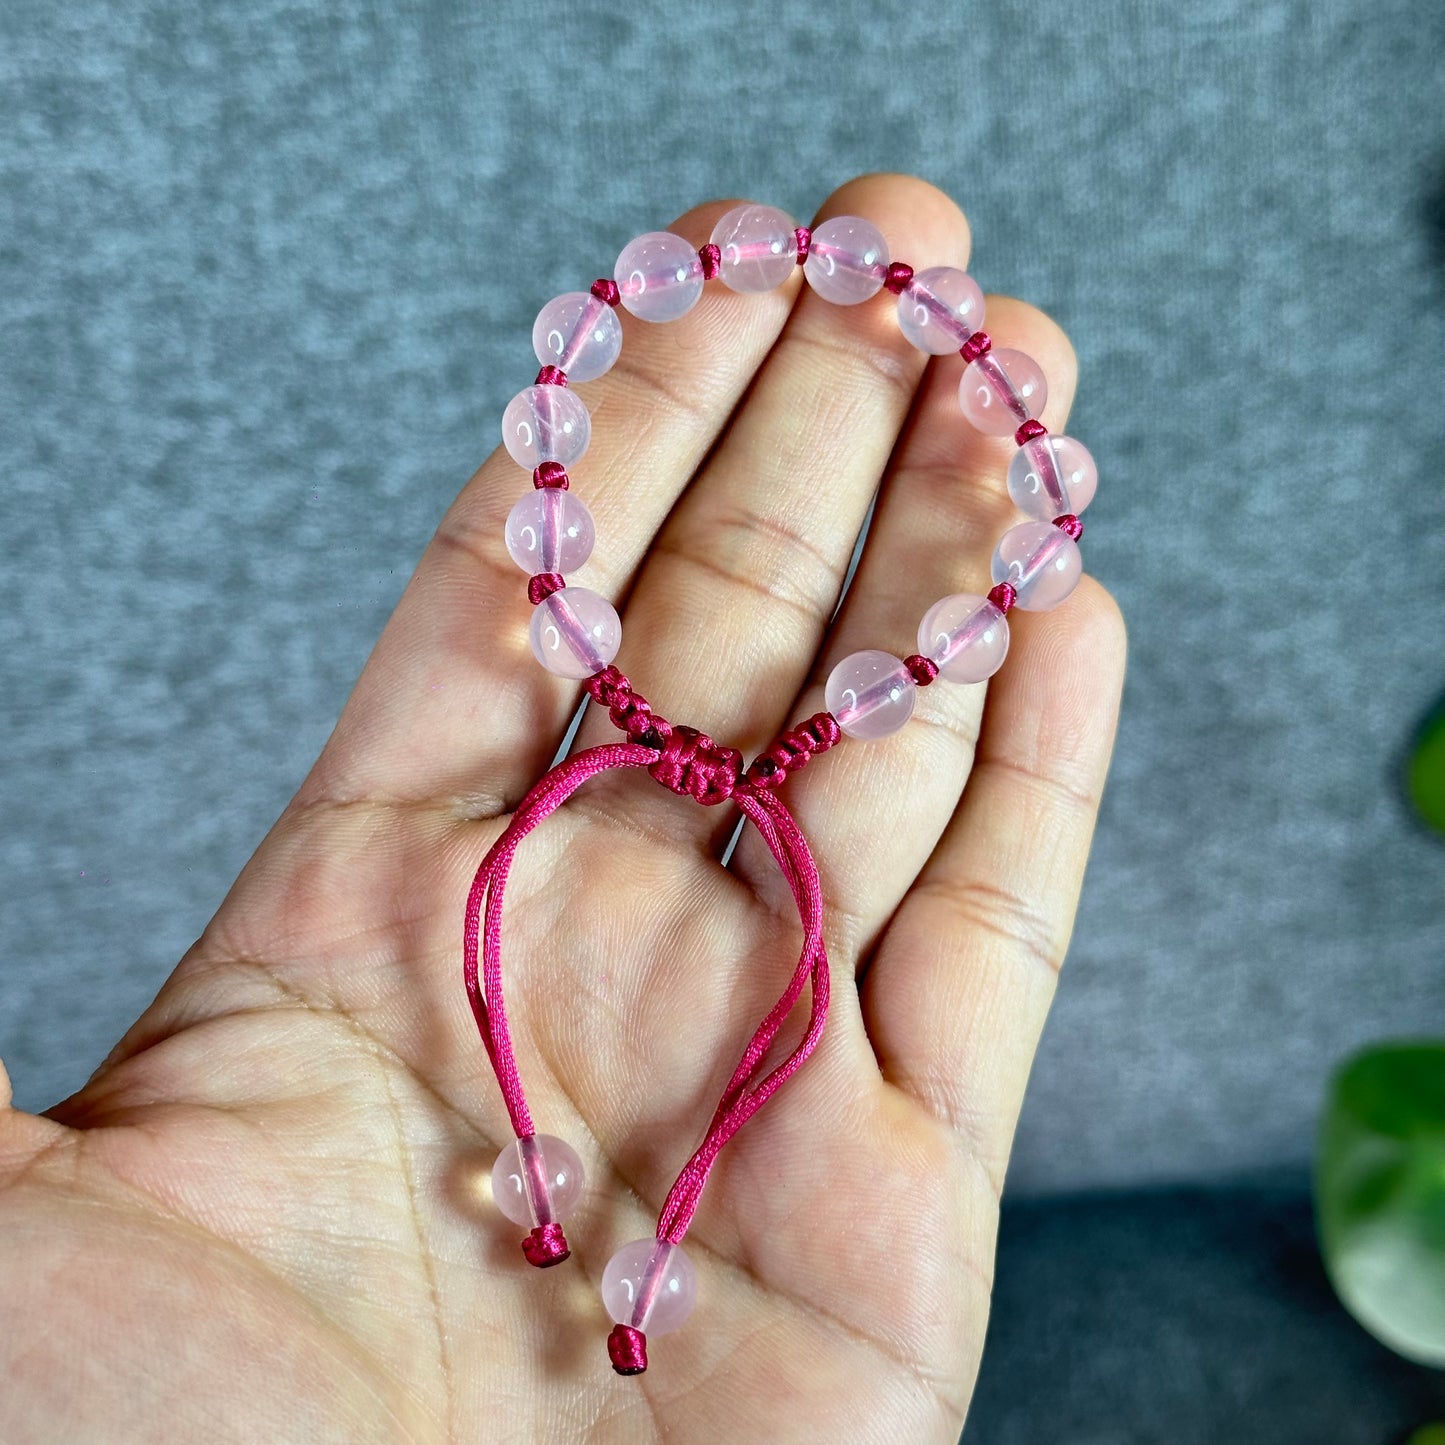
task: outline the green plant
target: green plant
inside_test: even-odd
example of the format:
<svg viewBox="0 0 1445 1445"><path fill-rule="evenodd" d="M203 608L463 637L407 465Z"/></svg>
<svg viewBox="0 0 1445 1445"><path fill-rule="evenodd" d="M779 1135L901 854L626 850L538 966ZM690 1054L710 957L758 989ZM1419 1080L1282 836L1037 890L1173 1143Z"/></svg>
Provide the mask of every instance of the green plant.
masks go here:
<svg viewBox="0 0 1445 1445"><path fill-rule="evenodd" d="M1315 1172L1316 1217L1324 1261L1337 1294L1356 1319L1384 1343L1408 1359L1445 1368L1445 1041L1379 1045L1348 1060L1333 1077L1322 1126Z"/></svg>
<svg viewBox="0 0 1445 1445"><path fill-rule="evenodd" d="M1406 788L1412 805L1423 821L1435 831L1445 833L1445 699L1424 720L1415 738L1406 765Z"/></svg>

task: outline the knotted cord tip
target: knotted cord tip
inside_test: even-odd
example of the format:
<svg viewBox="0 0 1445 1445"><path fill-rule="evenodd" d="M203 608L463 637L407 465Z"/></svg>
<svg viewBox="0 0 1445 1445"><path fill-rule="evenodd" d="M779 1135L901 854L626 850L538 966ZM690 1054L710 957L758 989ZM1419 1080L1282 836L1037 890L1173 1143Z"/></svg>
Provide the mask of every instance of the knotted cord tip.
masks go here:
<svg viewBox="0 0 1445 1445"><path fill-rule="evenodd" d="M529 1264L539 1268L547 1268L565 1261L569 1257L570 1252L562 1225L556 1222L536 1226L522 1242L522 1250Z"/></svg>
<svg viewBox="0 0 1445 1445"><path fill-rule="evenodd" d="M609 1357L616 1373L623 1376L635 1376L645 1372L648 1365L645 1334L628 1325L616 1324L610 1334L607 1342Z"/></svg>

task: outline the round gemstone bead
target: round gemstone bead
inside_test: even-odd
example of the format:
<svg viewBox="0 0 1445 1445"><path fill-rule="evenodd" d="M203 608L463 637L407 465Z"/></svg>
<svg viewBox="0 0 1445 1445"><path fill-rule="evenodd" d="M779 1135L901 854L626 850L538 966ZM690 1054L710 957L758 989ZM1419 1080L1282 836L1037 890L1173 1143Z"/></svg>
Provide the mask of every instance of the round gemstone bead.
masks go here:
<svg viewBox="0 0 1445 1445"><path fill-rule="evenodd" d="M987 598L969 594L956 594L939 600L923 615L918 632L918 650L938 666L940 676L953 683L975 683L984 681L998 671L1006 656L1009 644L1009 632L1006 614Z"/></svg>
<svg viewBox="0 0 1445 1445"><path fill-rule="evenodd" d="M842 305L858 304L874 296L882 288L890 258L886 241L876 226L860 218L843 216L825 221L812 231L810 247L804 266L805 277L814 290L827 301Z"/></svg>
<svg viewBox="0 0 1445 1445"><path fill-rule="evenodd" d="M1015 454L1008 467L1007 484L1010 495L1021 511L1040 520L1048 521L1065 514L1080 515L1093 499L1097 484L1097 469L1091 454L1083 444L1070 437L1048 434L1028 440Z"/></svg>
<svg viewBox="0 0 1445 1445"><path fill-rule="evenodd" d="M1082 558L1076 542L1059 529L1046 522L1030 521L1012 527L1000 539L992 558L991 573L994 583L1009 582L1017 591L1015 606L1030 611L1047 610L1063 602L1076 587L1082 572Z"/></svg>
<svg viewBox="0 0 1445 1445"><path fill-rule="evenodd" d="M621 642L621 623L615 610L605 598L587 588L568 586L552 594L533 608L529 634L530 645L539 662L550 672L565 678L580 680L598 673L615 658Z"/></svg>
<svg viewBox="0 0 1445 1445"><path fill-rule="evenodd" d="M691 1313L697 1298L697 1280L694 1266L680 1246L655 1238L636 1240L619 1248L604 1268L601 1290L604 1304L615 1323L632 1327L649 1336L662 1336L679 1328Z"/></svg>
<svg viewBox="0 0 1445 1445"><path fill-rule="evenodd" d="M959 350L970 336L982 327L985 306L983 293L977 282L965 272L952 267L934 267L915 274L899 297L897 307L900 331L912 345L929 354L940 355Z"/></svg>
<svg viewBox="0 0 1445 1445"><path fill-rule="evenodd" d="M650 232L637 237L624 247L616 263L613 275L620 292L621 304L640 319L652 322L664 322L676 319L692 309L702 295L704 283L703 265L697 249L682 237L670 232Z"/></svg>
<svg viewBox="0 0 1445 1445"><path fill-rule="evenodd" d="M572 466L584 453L590 441L590 413L577 395L565 387L554 385L535 385L525 388L514 397L505 410L502 422L502 438L508 452L518 464L531 471L544 461L555 461L566 467Z"/></svg>
<svg viewBox="0 0 1445 1445"><path fill-rule="evenodd" d="M536 1135L526 1139L513 1140L498 1156L492 1172L493 1197L502 1214L514 1223L525 1227L559 1222L571 1216L585 1186L582 1161L568 1143L554 1136Z"/></svg>
<svg viewBox="0 0 1445 1445"><path fill-rule="evenodd" d="M796 266L797 248L794 222L787 214L775 208L756 204L746 204L732 209L719 220L711 235L711 243L718 246L721 254L719 277L729 289L741 293L765 292L783 284Z"/></svg>
<svg viewBox="0 0 1445 1445"><path fill-rule="evenodd" d="M1011 435L1025 421L1040 416L1047 398L1047 388L1044 376L1037 363L1025 353L1007 349L991 349L966 366L960 385L959 399L962 412L978 430L991 435Z"/></svg>
<svg viewBox="0 0 1445 1445"><path fill-rule="evenodd" d="M548 573L569 573L586 562L593 549L595 534L593 519L587 507L571 491L549 487L536 489L522 496L512 508L505 526L505 542L509 555L527 574Z"/></svg>
<svg viewBox="0 0 1445 1445"><path fill-rule="evenodd" d="M825 703L844 733L863 740L876 740L895 732L911 718L915 701L916 683L902 660L886 652L866 649L846 657L833 668L825 687Z"/></svg>
<svg viewBox="0 0 1445 1445"><path fill-rule="evenodd" d="M554 298L541 309L534 323L532 338L535 353L540 364L554 366L563 371L570 381L583 382L595 379L606 373L618 359L622 343L621 325L612 307L589 292L569 292Z"/></svg>

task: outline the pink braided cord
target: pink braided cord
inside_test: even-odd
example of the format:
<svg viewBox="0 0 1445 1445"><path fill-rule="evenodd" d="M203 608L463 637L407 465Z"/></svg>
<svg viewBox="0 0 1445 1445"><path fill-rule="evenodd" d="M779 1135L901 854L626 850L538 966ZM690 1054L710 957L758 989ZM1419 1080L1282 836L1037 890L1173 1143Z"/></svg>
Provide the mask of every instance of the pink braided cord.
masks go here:
<svg viewBox="0 0 1445 1445"><path fill-rule="evenodd" d="M731 796L764 838L795 897L804 933L802 949L787 987L747 1044L697 1150L678 1175L658 1217L657 1236L676 1244L684 1237L719 1151L815 1050L826 1021L830 980L822 931L822 895L816 866L804 836L784 804L769 790L752 791L741 778L741 756L695 731L658 718L615 668L587 680L588 691L612 710L614 722L638 740L592 747L556 766L531 789L476 871L467 902L464 927L464 975L469 1001L515 1133L522 1139L535 1133L510 1039L501 978L501 911L509 871L520 841L594 775L615 767L644 768L671 790L709 805ZM764 1074L765 1057L809 981L813 984L810 1017L802 1040L784 1060Z"/></svg>

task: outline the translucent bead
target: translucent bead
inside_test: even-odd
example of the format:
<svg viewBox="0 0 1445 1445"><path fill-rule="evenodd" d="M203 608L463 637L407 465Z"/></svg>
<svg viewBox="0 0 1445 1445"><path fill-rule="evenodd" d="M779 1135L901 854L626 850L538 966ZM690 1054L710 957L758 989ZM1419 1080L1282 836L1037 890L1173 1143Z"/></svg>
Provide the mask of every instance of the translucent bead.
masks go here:
<svg viewBox="0 0 1445 1445"><path fill-rule="evenodd" d="M1006 656L1009 644L1009 632L1006 614L987 598L969 594L957 594L938 600L925 614L918 629L918 651L936 664L942 677L953 683L975 683L984 681L998 671Z"/></svg>
<svg viewBox="0 0 1445 1445"><path fill-rule="evenodd" d="M962 412L979 431L995 435L1009 435L1016 431L1022 422L1040 416L1048 394L1045 379L1037 363L1025 353L1007 349L992 349L966 366L960 385L959 399Z"/></svg>
<svg viewBox="0 0 1445 1445"><path fill-rule="evenodd" d="M538 660L548 671L565 678L580 680L599 672L615 658L621 642L621 623L615 610L605 598L587 588L568 586L552 594L533 608L529 636L531 647Z"/></svg>
<svg viewBox="0 0 1445 1445"><path fill-rule="evenodd" d="M768 206L749 204L730 209L718 222L711 235L711 243L718 246L721 254L719 277L731 290L741 293L765 292L783 284L796 266L797 248L794 222L785 212Z"/></svg>
<svg viewBox="0 0 1445 1445"><path fill-rule="evenodd" d="M1027 441L1011 459L1007 474L1008 490L1016 505L1028 515L1048 522L1063 514L1080 515L1093 499L1097 484L1097 469L1091 454L1083 444L1071 437L1048 434Z"/></svg>
<svg viewBox="0 0 1445 1445"><path fill-rule="evenodd" d="M614 1322L640 1330L649 1337L665 1335L679 1328L691 1313L697 1298L697 1280L694 1266L681 1247L653 1237L634 1241L621 1247L606 1264L601 1288L604 1304Z"/></svg>
<svg viewBox="0 0 1445 1445"><path fill-rule="evenodd" d="M540 364L554 366L565 372L570 381L583 382L595 379L608 371L618 359L622 343L621 325L612 307L589 292L571 292L555 297L542 308L534 323L532 338L535 353Z"/></svg>
<svg viewBox="0 0 1445 1445"><path fill-rule="evenodd" d="M652 322L664 322L676 319L692 309L702 295L704 280L702 262L697 249L682 237L669 232L650 232L637 237L624 247L617 260L613 275L621 295L621 304L640 319Z"/></svg>
<svg viewBox="0 0 1445 1445"><path fill-rule="evenodd" d="M964 271L948 267L935 267L916 273L898 299L898 319L901 332L912 345L929 354L940 355L959 350L970 335L982 327L985 306L983 293L977 282Z"/></svg>
<svg viewBox="0 0 1445 1445"><path fill-rule="evenodd" d="M593 550L595 535L593 519L587 507L572 492L559 488L537 488L519 498L509 515L505 527L505 543L510 556L528 574L550 572L566 574L585 563Z"/></svg>
<svg viewBox="0 0 1445 1445"><path fill-rule="evenodd" d="M584 453L590 441L590 413L577 395L565 387L554 385L535 385L523 389L509 403L503 415L502 436L507 451L520 466L532 471L543 461L555 461L566 467L572 466Z"/></svg>
<svg viewBox="0 0 1445 1445"><path fill-rule="evenodd" d="M890 258L887 245L881 232L868 221L853 217L834 217L813 229L808 257L804 266L805 277L814 290L827 301L842 305L858 304L874 296L882 288Z"/></svg>
<svg viewBox="0 0 1445 1445"><path fill-rule="evenodd" d="M569 1144L555 1136L536 1135L526 1140L516 1139L502 1151L495 1162L492 1174L493 1197L502 1214L514 1223L524 1226L559 1223L571 1215L581 1196L584 1185L584 1171L579 1157Z"/></svg>
<svg viewBox="0 0 1445 1445"><path fill-rule="evenodd" d="M991 572L994 583L1009 582L1017 591L1015 606L1030 611L1048 610L1064 601L1077 586L1082 570L1082 558L1077 544L1061 530L1045 522L1031 521L1014 526L1001 537L992 559Z"/></svg>
<svg viewBox="0 0 1445 1445"><path fill-rule="evenodd" d="M912 717L917 684L901 660L883 651L864 650L844 658L830 673L825 689L825 704L846 734L864 740L876 740L897 731Z"/></svg>

